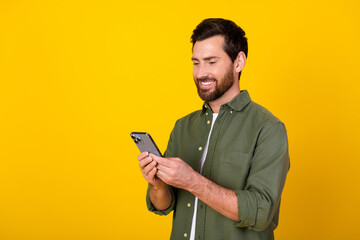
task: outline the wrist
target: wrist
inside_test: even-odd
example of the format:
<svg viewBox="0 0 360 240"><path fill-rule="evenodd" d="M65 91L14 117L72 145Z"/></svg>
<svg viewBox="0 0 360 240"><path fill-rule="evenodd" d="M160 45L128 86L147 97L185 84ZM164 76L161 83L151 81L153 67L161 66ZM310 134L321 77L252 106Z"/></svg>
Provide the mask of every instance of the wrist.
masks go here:
<svg viewBox="0 0 360 240"><path fill-rule="evenodd" d="M189 182L188 190L187 188L186 190L188 191L195 195L196 195L199 190L201 190L202 186L201 185L202 181L201 181L203 176L197 172L195 170L194 173Z"/></svg>
<svg viewBox="0 0 360 240"><path fill-rule="evenodd" d="M156 184L158 185L151 184L152 188L157 191L159 191L163 190L167 188L167 184L163 183L161 184Z"/></svg>

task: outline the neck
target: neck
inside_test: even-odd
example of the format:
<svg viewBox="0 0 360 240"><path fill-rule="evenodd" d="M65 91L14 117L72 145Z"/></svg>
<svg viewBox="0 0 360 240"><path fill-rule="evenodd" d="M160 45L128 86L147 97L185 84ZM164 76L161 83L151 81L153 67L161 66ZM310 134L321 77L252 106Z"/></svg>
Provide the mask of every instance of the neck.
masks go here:
<svg viewBox="0 0 360 240"><path fill-rule="evenodd" d="M229 102L240 93L240 89L239 84L235 84L219 98L213 101L209 102L209 104L213 112L214 113L218 113L220 109L221 105L225 104L225 103Z"/></svg>

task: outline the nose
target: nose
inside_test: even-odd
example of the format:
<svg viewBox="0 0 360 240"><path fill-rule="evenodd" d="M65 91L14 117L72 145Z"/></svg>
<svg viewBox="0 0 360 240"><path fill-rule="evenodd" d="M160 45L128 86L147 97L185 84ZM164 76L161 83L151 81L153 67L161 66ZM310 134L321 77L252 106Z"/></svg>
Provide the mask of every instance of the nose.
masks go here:
<svg viewBox="0 0 360 240"><path fill-rule="evenodd" d="M208 72L206 66L204 66L204 64L199 63L198 65L194 66L193 71L193 73L194 77L200 79L208 76Z"/></svg>

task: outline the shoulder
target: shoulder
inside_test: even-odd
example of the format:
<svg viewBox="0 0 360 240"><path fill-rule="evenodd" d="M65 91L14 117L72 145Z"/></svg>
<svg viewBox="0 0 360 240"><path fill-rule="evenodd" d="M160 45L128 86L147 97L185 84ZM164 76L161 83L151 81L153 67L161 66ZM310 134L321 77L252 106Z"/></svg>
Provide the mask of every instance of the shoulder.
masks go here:
<svg viewBox="0 0 360 240"><path fill-rule="evenodd" d="M249 117L248 122L253 122L248 125L248 128L256 134L257 143L255 144L258 146L264 146L268 146L268 149L279 150L283 150L287 148L288 144L287 135L287 131L284 123L277 117L266 108L256 103L251 101L243 112L247 112L246 116Z"/></svg>
<svg viewBox="0 0 360 240"><path fill-rule="evenodd" d="M280 120L279 118L278 118L266 108L252 101L251 101L246 108L245 111L250 116L260 125L264 125L266 123L279 123L283 124Z"/></svg>

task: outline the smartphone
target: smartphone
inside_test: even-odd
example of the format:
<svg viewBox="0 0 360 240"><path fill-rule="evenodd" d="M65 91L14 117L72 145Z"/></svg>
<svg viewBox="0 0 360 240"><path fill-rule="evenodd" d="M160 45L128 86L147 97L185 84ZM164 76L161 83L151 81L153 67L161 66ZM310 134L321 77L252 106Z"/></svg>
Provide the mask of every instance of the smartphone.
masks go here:
<svg viewBox="0 0 360 240"><path fill-rule="evenodd" d="M162 157L162 155L160 151L152 138L149 133L143 132L132 132L130 135L133 140L141 152L148 151L146 152L152 153L158 156Z"/></svg>

